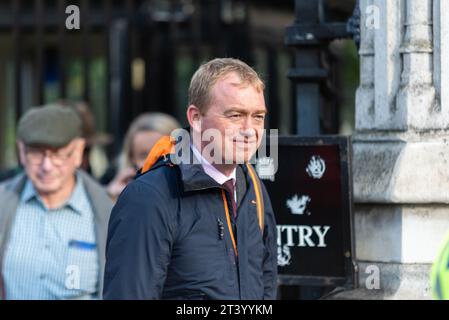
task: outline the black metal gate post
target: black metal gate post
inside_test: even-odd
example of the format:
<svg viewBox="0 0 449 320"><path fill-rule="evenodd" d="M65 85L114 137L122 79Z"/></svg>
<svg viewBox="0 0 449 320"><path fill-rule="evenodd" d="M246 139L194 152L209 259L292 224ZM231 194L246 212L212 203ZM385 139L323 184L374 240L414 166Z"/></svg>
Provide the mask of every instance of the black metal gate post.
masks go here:
<svg viewBox="0 0 449 320"><path fill-rule="evenodd" d="M348 24L341 22L327 22L325 18L325 1L321 0L295 0L295 20L293 25L287 28L285 40L286 45L294 47L295 51L295 68L290 70L288 75L296 85L296 115L295 132L302 136L307 136L318 135L321 133L320 122L320 110L324 96L322 89L323 84L325 80L329 79L331 75L328 69L323 67L323 59L328 49L329 44L333 39L353 37L353 33L348 28ZM353 17L351 21L353 25Z"/></svg>
<svg viewBox="0 0 449 320"><path fill-rule="evenodd" d="M320 134L320 122L319 113L320 99L319 84L327 75L326 71L321 67L320 56L322 44L315 36L313 32L307 32L301 27L307 27L311 31L312 28L317 26L319 22L319 0L296 0L295 7L295 25L287 30L287 45L294 45L298 48L295 51L295 62L296 68L290 70L288 75L292 80L296 81L296 133L303 136Z"/></svg>
<svg viewBox="0 0 449 320"><path fill-rule="evenodd" d="M131 121L131 110L128 104L131 95L130 76L130 66L129 39L128 35L129 25L127 19L118 19L111 24L109 43L109 51L110 57L108 66L110 74L109 90L110 96L109 100L110 120L110 131L114 133L116 137L114 140L113 153L115 155L119 154L122 146L122 140Z"/></svg>
<svg viewBox="0 0 449 320"><path fill-rule="evenodd" d="M294 126L296 134L300 136L318 136L324 133L320 111L329 105L329 101L336 100L334 86L336 79L333 73L335 62L329 58L329 52L328 48L331 41L340 38L354 38L357 42L359 38L357 27L359 23L359 8L357 4L352 17L346 22L334 22L326 21L326 9L327 2L323 0L295 0L295 20L293 25L287 28L285 38L285 44L294 48L295 58L295 67L289 70L288 75L295 85L295 110L296 114ZM332 286L327 285L311 287L308 283L298 280L288 284L299 286L299 299L317 299L332 290Z"/></svg>

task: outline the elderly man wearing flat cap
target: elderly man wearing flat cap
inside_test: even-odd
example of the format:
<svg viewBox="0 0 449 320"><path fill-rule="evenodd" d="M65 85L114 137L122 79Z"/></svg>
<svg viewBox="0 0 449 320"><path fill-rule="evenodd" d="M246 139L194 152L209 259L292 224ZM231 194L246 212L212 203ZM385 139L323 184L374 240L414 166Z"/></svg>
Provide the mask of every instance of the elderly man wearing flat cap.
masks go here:
<svg viewBox="0 0 449 320"><path fill-rule="evenodd" d="M90 299L101 298L104 267L105 245L108 221L112 203L104 189L80 169L85 141L81 137L82 121L73 109L57 105L49 105L33 108L26 112L20 120L18 127L18 147L20 160L25 172L0 185L0 296L5 299Z"/></svg>

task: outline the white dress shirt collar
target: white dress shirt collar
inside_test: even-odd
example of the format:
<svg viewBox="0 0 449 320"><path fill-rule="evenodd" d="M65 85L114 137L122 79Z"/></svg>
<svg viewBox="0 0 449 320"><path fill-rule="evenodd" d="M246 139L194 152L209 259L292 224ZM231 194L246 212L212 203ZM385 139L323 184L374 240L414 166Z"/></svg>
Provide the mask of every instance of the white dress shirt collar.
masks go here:
<svg viewBox="0 0 449 320"><path fill-rule="evenodd" d="M193 152L195 156L200 162L206 174L208 175L219 184L221 185L223 184L230 179L233 179L233 182L235 186L236 178L236 167L228 177L214 167L208 160L204 158L197 148L192 144L191 147Z"/></svg>

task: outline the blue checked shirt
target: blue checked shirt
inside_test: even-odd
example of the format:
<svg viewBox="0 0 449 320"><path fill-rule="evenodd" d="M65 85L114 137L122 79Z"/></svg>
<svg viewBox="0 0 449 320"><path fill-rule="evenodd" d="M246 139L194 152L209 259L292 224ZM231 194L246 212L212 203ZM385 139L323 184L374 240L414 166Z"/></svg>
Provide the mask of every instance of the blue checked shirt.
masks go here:
<svg viewBox="0 0 449 320"><path fill-rule="evenodd" d="M3 264L3 272L7 299L90 299L96 297L99 267L99 260L96 246L93 210L80 177L78 175L76 185L69 200L59 209L47 209L30 181L26 182L13 224Z"/></svg>

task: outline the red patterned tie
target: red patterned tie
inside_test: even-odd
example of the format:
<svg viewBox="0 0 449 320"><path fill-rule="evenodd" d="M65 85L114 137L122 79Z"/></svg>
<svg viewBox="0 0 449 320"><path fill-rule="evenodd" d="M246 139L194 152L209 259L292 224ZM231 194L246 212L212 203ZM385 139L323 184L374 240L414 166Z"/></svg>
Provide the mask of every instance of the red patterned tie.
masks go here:
<svg viewBox="0 0 449 320"><path fill-rule="evenodd" d="M233 179L230 179L223 184L223 186L228 193L228 195L231 201L233 209L233 217L235 218L237 214L237 208L235 198L235 191L234 186Z"/></svg>

